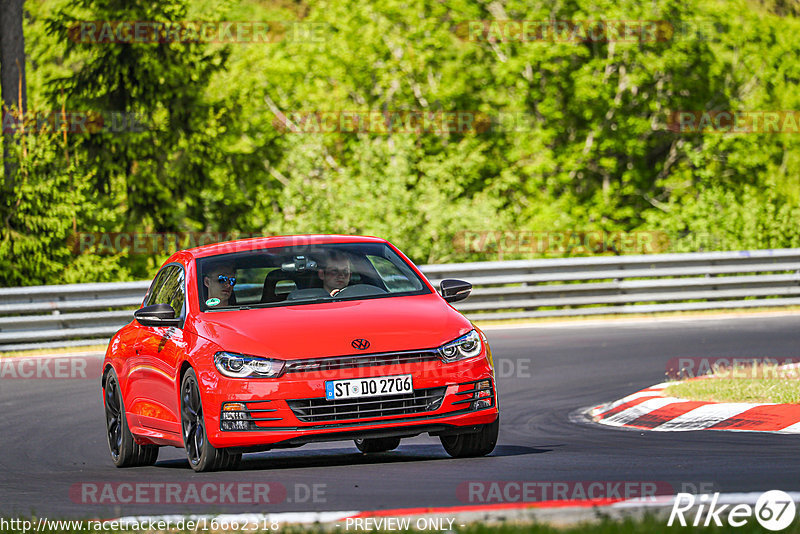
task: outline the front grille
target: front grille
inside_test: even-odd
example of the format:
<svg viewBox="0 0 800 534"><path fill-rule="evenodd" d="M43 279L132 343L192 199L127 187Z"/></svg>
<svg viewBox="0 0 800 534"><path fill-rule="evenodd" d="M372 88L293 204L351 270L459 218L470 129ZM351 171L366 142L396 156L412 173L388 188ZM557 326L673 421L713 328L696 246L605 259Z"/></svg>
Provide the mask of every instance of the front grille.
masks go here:
<svg viewBox="0 0 800 534"><path fill-rule="evenodd" d="M438 353L434 350L419 351L346 356L297 360L287 362L285 370L286 373L316 371L329 371L362 367L393 365L412 364L433 361L441 361Z"/></svg>
<svg viewBox="0 0 800 534"><path fill-rule="evenodd" d="M341 399L328 401L324 398L304 399L286 401L299 421L309 423L371 418L415 414L434 411L442 405L446 387L415 390L413 393L356 399Z"/></svg>

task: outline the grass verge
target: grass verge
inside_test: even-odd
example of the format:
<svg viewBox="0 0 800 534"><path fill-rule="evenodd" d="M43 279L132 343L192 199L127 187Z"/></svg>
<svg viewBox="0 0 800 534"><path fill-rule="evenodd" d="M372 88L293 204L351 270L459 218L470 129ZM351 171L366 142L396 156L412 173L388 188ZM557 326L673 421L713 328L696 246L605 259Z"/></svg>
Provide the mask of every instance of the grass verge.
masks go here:
<svg viewBox="0 0 800 534"><path fill-rule="evenodd" d="M664 395L699 401L728 402L800 404L800 368L785 368L775 365L756 364L758 365L740 365L715 369L712 374L676 383L665 388Z"/></svg>

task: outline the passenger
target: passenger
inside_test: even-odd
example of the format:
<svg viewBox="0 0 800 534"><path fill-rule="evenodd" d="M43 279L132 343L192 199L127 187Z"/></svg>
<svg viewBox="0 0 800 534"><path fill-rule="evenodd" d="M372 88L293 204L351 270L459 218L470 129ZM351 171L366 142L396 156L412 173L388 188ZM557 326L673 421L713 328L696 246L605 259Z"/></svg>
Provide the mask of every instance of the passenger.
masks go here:
<svg viewBox="0 0 800 534"><path fill-rule="evenodd" d="M211 266L204 277L203 284L208 288L206 304L211 307L217 307L233 305L235 302L235 297L233 297L233 287L236 282L234 265L231 263L219 263Z"/></svg>
<svg viewBox="0 0 800 534"><path fill-rule="evenodd" d="M319 278L323 281L323 288L332 296L334 296L345 287L349 284L352 269L350 260L347 254L334 250L328 252L324 259L324 263L318 273Z"/></svg>

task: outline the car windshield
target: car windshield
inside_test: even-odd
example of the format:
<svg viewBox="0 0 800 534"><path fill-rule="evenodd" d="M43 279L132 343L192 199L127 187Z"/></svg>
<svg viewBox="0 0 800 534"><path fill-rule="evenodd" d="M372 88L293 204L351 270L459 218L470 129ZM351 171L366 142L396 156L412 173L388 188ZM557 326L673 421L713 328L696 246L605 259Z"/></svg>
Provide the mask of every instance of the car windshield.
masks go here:
<svg viewBox="0 0 800 534"><path fill-rule="evenodd" d="M429 293L429 289L409 265L387 245L382 243L348 243L344 244L321 244L270 248L205 257L197 260L198 284L201 311L212 311L306 304L344 300L368 299Z"/></svg>

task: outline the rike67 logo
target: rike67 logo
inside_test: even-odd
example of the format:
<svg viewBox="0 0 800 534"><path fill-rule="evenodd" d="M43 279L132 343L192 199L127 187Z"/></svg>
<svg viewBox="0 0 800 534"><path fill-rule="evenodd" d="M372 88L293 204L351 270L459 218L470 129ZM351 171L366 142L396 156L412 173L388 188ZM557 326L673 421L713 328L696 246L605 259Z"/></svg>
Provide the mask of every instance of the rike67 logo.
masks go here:
<svg viewBox="0 0 800 534"><path fill-rule="evenodd" d="M682 526L688 526L687 516L693 527L702 526L707 527L713 525L720 527L726 522L731 527L741 527L754 517L763 528L772 531L779 531L788 527L794 520L796 512L796 506L791 496L785 492L778 490L770 490L759 496L754 506L747 504L720 504L720 492L710 495L700 495L699 498L689 493L677 493L667 525L671 527L676 520Z"/></svg>

